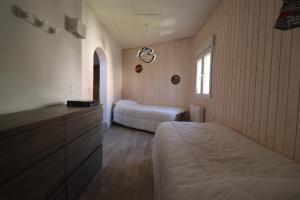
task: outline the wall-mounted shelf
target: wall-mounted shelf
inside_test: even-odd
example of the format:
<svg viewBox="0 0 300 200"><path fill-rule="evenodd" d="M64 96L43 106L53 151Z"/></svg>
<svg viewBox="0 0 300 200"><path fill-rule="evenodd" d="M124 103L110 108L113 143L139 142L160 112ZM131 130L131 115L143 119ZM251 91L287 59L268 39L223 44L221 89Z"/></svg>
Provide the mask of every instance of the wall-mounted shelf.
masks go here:
<svg viewBox="0 0 300 200"><path fill-rule="evenodd" d="M52 26L48 24L50 23L46 20L44 20L42 19L37 17L33 11L29 12L25 9L18 7L20 6L14 5L13 4L12 9L14 14L18 17L39 28L40 28L48 33L53 35L57 34L60 30L60 28L55 28Z"/></svg>

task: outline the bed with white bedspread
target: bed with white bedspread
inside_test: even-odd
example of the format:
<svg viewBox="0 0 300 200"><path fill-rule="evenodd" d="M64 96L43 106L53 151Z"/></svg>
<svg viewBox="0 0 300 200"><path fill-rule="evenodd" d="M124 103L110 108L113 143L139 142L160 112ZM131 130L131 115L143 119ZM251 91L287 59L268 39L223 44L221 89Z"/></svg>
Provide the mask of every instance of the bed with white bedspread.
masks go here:
<svg viewBox="0 0 300 200"><path fill-rule="evenodd" d="M159 124L162 122L178 120L182 119L185 111L183 109L174 107L159 106L143 105L131 100L119 100L115 105L113 111L113 122L129 127L147 131L154 132Z"/></svg>
<svg viewBox="0 0 300 200"><path fill-rule="evenodd" d="M267 200L277 200L300 199L300 164L293 161L260 145L228 128L217 123L170 122L159 124L154 137L153 150L153 166L155 186L155 199L160 200Z"/></svg>

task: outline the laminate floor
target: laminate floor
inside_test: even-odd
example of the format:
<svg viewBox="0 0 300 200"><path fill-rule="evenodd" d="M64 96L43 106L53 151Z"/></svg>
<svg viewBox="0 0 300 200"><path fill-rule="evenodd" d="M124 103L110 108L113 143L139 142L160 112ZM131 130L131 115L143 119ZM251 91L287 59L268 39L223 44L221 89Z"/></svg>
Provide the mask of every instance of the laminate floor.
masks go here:
<svg viewBox="0 0 300 200"><path fill-rule="evenodd" d="M88 186L79 199L81 200L154 200L154 195L152 165L151 159L153 134L114 125L103 133L103 165L102 169Z"/></svg>

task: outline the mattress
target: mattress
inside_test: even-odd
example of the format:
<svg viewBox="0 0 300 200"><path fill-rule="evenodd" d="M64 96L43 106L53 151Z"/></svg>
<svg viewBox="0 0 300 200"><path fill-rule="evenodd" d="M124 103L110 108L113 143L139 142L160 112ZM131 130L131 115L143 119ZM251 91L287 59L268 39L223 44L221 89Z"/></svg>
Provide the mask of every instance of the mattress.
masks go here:
<svg viewBox="0 0 300 200"><path fill-rule="evenodd" d="M157 106L145 105L140 104L134 101L128 100L119 100L116 104L113 110L113 122L114 122L130 127L147 131L154 132L159 124L159 123L168 121L179 120L183 115L185 111L183 109L174 107Z"/></svg>
<svg viewBox="0 0 300 200"><path fill-rule="evenodd" d="M153 167L155 184L155 200L200 200L204 199L217 200L275 200L300 199L300 164L293 161L264 147L224 126L217 123L170 122L159 124L154 137L153 150Z"/></svg>

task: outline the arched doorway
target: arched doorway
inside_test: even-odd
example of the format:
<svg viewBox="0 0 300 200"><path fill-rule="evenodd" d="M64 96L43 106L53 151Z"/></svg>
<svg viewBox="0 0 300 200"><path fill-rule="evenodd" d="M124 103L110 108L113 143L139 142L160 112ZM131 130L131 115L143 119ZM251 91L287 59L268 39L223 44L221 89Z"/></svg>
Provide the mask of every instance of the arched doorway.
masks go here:
<svg viewBox="0 0 300 200"><path fill-rule="evenodd" d="M108 120L109 120L107 116L107 99L106 101L107 95L107 89L106 91L107 85L107 66L106 57L104 51L99 47L97 47L94 52L93 57L93 99L95 100L99 100L103 107L103 122L107 128Z"/></svg>
<svg viewBox="0 0 300 200"><path fill-rule="evenodd" d="M97 51L94 51L93 60L93 99L96 100L100 100L100 61L98 56L96 52Z"/></svg>

